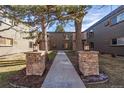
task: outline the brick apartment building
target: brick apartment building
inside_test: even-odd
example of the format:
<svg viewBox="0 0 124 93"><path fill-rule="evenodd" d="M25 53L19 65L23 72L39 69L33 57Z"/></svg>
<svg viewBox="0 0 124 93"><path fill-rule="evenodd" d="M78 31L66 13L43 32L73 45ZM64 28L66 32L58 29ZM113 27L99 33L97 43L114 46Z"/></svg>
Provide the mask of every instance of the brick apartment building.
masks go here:
<svg viewBox="0 0 124 93"><path fill-rule="evenodd" d="M95 50L100 52L103 53L107 53L119 55L124 55L124 6L120 6L120 7L113 11L109 14L100 20L83 32L82 33L82 47L84 47L84 43L86 40L89 44L91 50ZM53 49L63 50L64 49L75 50L75 32L48 32L48 45L50 50ZM41 44L40 46L42 46Z"/></svg>
<svg viewBox="0 0 124 93"><path fill-rule="evenodd" d="M49 32L47 33L48 41L48 49L51 50L75 50L75 46L76 48L75 43L75 32ZM84 34L83 31L81 37L82 35L82 48L83 46L83 45L86 39L86 34ZM42 51L43 48L43 44L42 46L43 42L42 44L41 42L39 46ZM42 38L41 41L42 43Z"/></svg>

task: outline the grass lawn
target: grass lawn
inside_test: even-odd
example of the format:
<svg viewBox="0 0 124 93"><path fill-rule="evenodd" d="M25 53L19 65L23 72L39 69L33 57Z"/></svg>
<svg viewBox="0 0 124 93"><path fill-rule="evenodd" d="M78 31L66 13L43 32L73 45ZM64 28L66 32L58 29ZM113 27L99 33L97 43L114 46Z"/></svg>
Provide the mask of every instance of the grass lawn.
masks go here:
<svg viewBox="0 0 124 93"><path fill-rule="evenodd" d="M115 58L114 58L109 55L101 55L100 58L100 63L99 61L100 66L100 70L104 71L109 77L109 81L103 84L89 85L86 86L89 87L105 87L108 88L106 87L115 88L121 88L122 87L123 89L124 85L124 57L119 57L119 56Z"/></svg>
<svg viewBox="0 0 124 93"><path fill-rule="evenodd" d="M122 57L116 56L118 57L114 58L109 55L101 55L100 54L99 59L100 70L105 72L109 77L109 81L105 83L101 84L86 85L86 87L91 88L119 88L124 87L124 57ZM75 54L75 53L70 51L71 52L66 52L69 58L77 71L78 69L79 71L78 66L77 58Z"/></svg>
<svg viewBox="0 0 124 93"><path fill-rule="evenodd" d="M56 55L56 51L53 51L49 53L48 56L49 60L53 60L54 59Z"/></svg>
<svg viewBox="0 0 124 93"><path fill-rule="evenodd" d="M21 70L26 67L25 54L21 53L17 54L16 54L5 56L0 57L0 88L10 88L11 87L8 83L8 78L14 75L14 74L17 75L19 71L20 70ZM46 63L46 70L44 76L43 77L43 81L45 76L46 76L49 69L56 54L56 51L49 51L48 54L49 61L47 62Z"/></svg>
<svg viewBox="0 0 124 93"><path fill-rule="evenodd" d="M8 78L12 75L17 73L19 69L20 71L22 69L26 66L25 63L25 55L22 53L18 54L16 54L5 56L0 57L0 87L2 88L3 87L4 88L11 87L8 83Z"/></svg>

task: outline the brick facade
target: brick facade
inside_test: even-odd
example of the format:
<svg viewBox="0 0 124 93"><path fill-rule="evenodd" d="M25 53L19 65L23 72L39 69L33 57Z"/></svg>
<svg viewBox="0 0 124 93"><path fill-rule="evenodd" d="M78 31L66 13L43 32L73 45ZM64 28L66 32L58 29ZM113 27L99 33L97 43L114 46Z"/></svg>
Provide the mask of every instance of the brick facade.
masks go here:
<svg viewBox="0 0 124 93"><path fill-rule="evenodd" d="M76 48L76 37L75 32L49 32L47 33L48 37L48 49L51 50L66 50L64 49L69 50L75 50ZM43 39L41 34L41 36L39 42L39 50L44 50L44 45L45 41ZM82 37L82 48L83 46L84 39L85 41L86 39L84 35L84 33L83 31L81 35Z"/></svg>

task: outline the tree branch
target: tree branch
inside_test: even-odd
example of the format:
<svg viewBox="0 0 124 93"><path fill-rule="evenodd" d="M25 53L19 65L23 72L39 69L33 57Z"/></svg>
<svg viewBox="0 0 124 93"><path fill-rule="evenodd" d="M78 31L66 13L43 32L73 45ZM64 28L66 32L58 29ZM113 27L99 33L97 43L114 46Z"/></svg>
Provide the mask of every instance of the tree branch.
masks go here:
<svg viewBox="0 0 124 93"><path fill-rule="evenodd" d="M10 27L3 29L0 30L0 32L3 32L10 29L14 27L15 26L10 26Z"/></svg>

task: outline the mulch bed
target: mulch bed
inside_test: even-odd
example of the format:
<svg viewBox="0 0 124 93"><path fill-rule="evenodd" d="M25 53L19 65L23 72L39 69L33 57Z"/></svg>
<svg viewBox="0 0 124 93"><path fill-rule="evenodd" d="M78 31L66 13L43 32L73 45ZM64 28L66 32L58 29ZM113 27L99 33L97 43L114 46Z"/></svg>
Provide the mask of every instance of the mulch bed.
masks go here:
<svg viewBox="0 0 124 93"><path fill-rule="evenodd" d="M10 83L17 86L30 87L40 87L41 85L41 83L43 78L40 76L30 75L32 76L26 76L26 69L24 68L25 69L20 70L17 74L9 78L9 83Z"/></svg>
<svg viewBox="0 0 124 93"><path fill-rule="evenodd" d="M23 70L18 71L18 73L14 75L9 78L9 84L14 87L20 87L21 89L21 87L36 88L40 88L49 70L53 62L53 60L49 60L51 61L47 61L45 65L46 65L45 71L44 72L42 76L34 75L26 76L26 68L22 69Z"/></svg>
<svg viewBox="0 0 124 93"><path fill-rule="evenodd" d="M108 75L105 75L107 74L102 71L100 71L100 75L84 76L79 69L78 58L78 56L76 52L74 51L69 51L65 53L67 54L67 55L75 68L75 69L84 83L87 84L91 84L104 83L108 81Z"/></svg>

